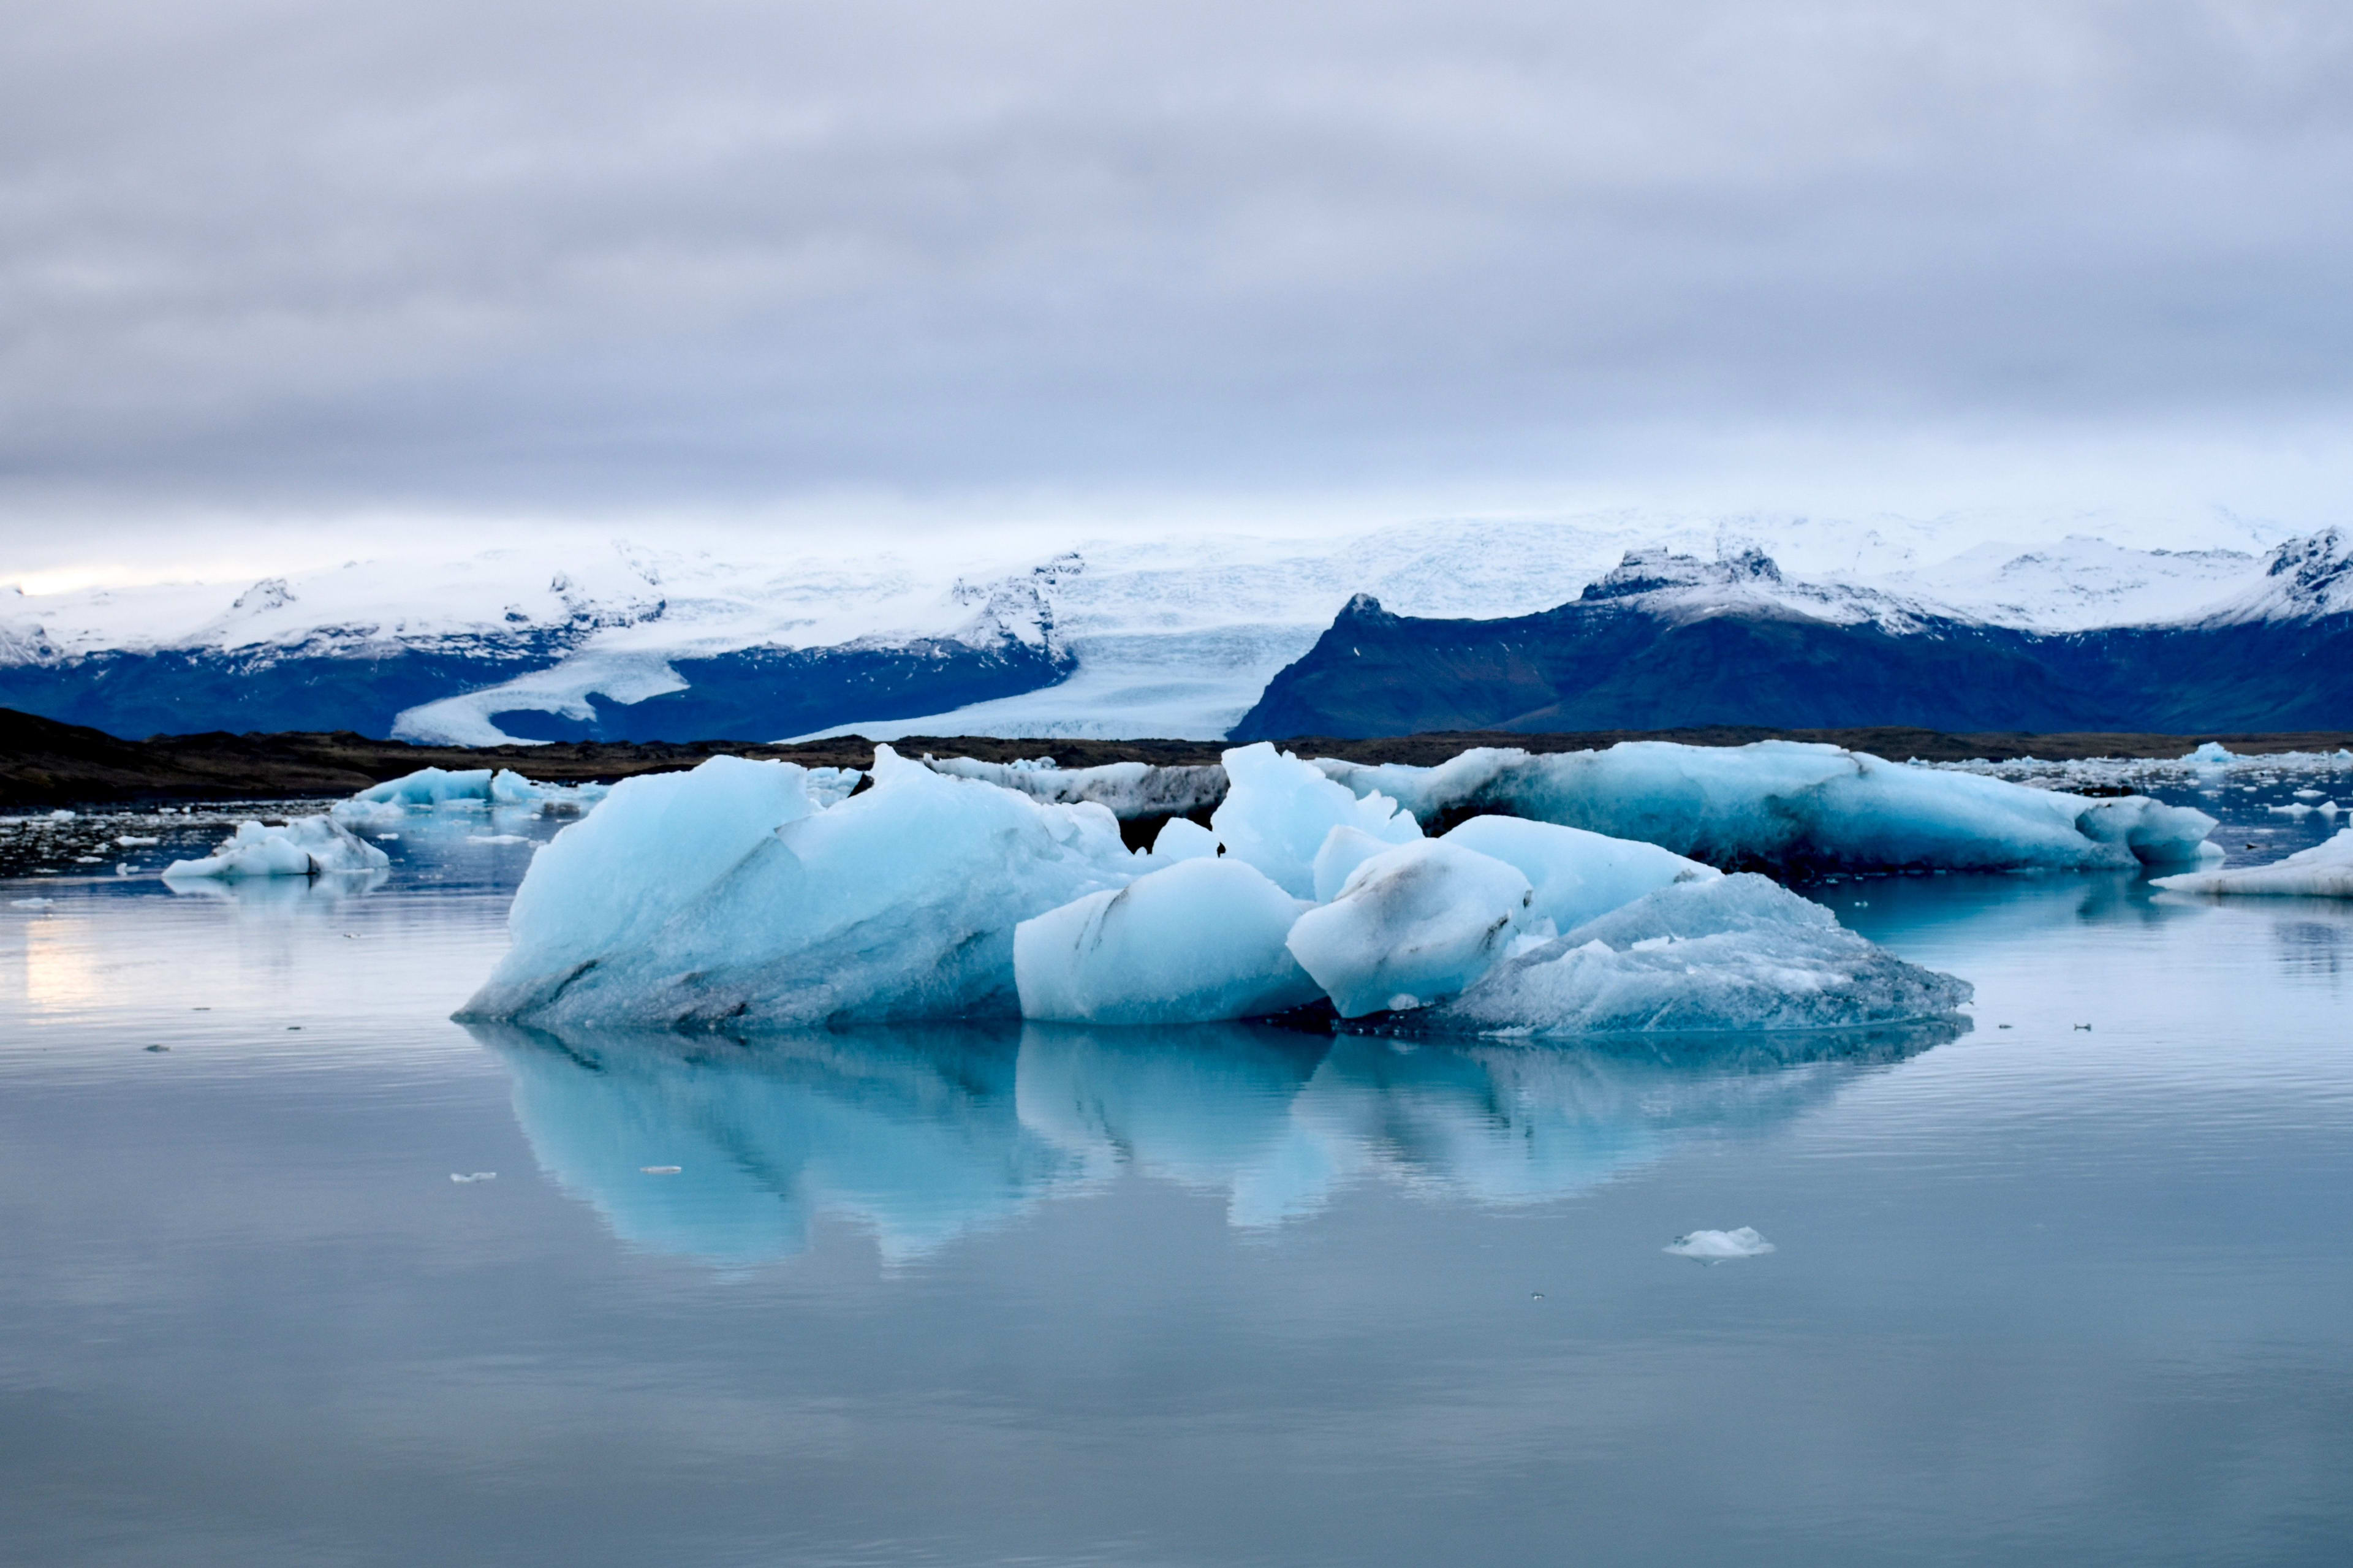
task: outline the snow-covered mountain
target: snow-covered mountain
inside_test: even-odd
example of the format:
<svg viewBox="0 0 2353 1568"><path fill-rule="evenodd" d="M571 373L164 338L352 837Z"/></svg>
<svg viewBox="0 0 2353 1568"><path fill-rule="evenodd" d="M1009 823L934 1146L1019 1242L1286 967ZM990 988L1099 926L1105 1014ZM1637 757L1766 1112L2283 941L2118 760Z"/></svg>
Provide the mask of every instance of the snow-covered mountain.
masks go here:
<svg viewBox="0 0 2353 1568"><path fill-rule="evenodd" d="M814 732L1222 736L1361 593L1401 616L1446 621L1524 617L1580 598L1641 603L1651 615L1867 625L1892 637L1957 625L2055 635L2108 626L2325 616L2349 596L2343 539L2327 533L2263 555L2243 531L2187 551L2137 550L2085 535L2021 548L1946 525L1881 520L1663 517L1630 511L1554 521L1444 520L1324 540L1227 533L1168 539L755 557L620 543L586 552L504 549L450 563L365 562L240 584L176 584L53 595L0 594L0 703L131 734L207 729L341 728L464 743L571 737L765 739Z"/></svg>

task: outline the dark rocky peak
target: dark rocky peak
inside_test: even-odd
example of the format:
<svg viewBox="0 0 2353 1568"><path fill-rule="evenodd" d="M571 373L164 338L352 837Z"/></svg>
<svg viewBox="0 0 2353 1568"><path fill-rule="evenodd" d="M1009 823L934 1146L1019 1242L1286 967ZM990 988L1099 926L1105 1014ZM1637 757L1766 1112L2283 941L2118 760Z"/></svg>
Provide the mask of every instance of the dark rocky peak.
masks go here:
<svg viewBox="0 0 2353 1568"><path fill-rule="evenodd" d="M1376 596L1366 593L1357 593L1349 599L1335 619L1335 626L1345 624L1365 625L1389 625L1397 623L1399 617L1385 610Z"/></svg>
<svg viewBox="0 0 2353 1568"><path fill-rule="evenodd" d="M2353 542L2341 528L2332 527L2303 539L2289 541L2274 550L2266 569L2268 577L2286 580L2278 585L2289 598L2325 603L2353 588Z"/></svg>
<svg viewBox="0 0 2353 1568"><path fill-rule="evenodd" d="M1713 562L1657 548L1628 551L1618 566L1585 588L1580 597L1584 602L1620 599L1670 588L1780 584L1784 580L1778 564L1760 549L1751 547Z"/></svg>

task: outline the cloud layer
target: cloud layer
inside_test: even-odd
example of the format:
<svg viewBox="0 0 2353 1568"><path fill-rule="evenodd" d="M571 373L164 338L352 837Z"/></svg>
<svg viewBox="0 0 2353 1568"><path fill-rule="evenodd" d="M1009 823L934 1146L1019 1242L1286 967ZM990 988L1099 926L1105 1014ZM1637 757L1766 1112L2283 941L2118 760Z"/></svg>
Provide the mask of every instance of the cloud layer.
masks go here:
<svg viewBox="0 0 2353 1568"><path fill-rule="evenodd" d="M844 486L919 493L1000 487L1281 489L1556 479L1659 463L1722 441L2021 438L2322 428L2353 402L2353 15L2330 3L1812 3L1461 0L1457 4L744 3L332 5L301 0L103 0L65 7L10 3L0 108L0 469L15 492L448 505L718 504Z"/></svg>

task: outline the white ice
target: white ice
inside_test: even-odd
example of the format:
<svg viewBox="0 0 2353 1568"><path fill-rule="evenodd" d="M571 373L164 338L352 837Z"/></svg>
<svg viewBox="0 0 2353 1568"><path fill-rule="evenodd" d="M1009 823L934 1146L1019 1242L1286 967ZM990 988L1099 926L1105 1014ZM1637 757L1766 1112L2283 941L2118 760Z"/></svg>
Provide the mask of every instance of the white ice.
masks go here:
<svg viewBox="0 0 2353 1568"><path fill-rule="evenodd" d="M329 873L377 871L389 866L389 858L383 850L365 843L328 816L298 817L280 826L268 826L257 820L244 821L207 858L174 861L163 873L165 879L234 879L277 877L308 877Z"/></svg>
<svg viewBox="0 0 2353 1568"><path fill-rule="evenodd" d="M2353 828L2345 828L2323 843L2264 866L2202 871L2156 879L2155 885L2173 892L2221 895L2353 898Z"/></svg>
<svg viewBox="0 0 2353 1568"><path fill-rule="evenodd" d="M1209 829L1183 816L1174 816L1165 823L1154 841L1151 854L1155 860L1165 863L1200 858L1214 858L1219 854L1219 847L1215 834Z"/></svg>
<svg viewBox="0 0 2353 1568"><path fill-rule="evenodd" d="M1225 773L1216 765L1156 767L1141 762L1122 762L1091 768L1061 770L1049 759L997 764L962 757L936 758L927 756L923 761L936 771L1015 789L1041 801L1061 804L1087 801L1104 805L1121 819L1188 813L1215 805L1228 787Z"/></svg>
<svg viewBox="0 0 2353 1568"><path fill-rule="evenodd" d="M1527 877L1501 861L1443 840L1416 840L1365 860L1349 874L1333 901L1302 914L1288 938L1289 948L1345 1017L1420 1006L1464 989L1507 952L1533 898Z"/></svg>
<svg viewBox="0 0 2353 1568"><path fill-rule="evenodd" d="M1212 816L1211 826L1229 854L1254 866L1293 897L1312 898L1315 891L1314 861L1333 827L1345 826L1393 845L1420 838L1421 831L1415 820L1388 799L1369 790L1354 792L1332 782L1314 765L1261 742L1222 753L1229 790Z"/></svg>
<svg viewBox="0 0 2353 1568"><path fill-rule="evenodd" d="M1532 888L1531 920L1551 920L1556 931L1567 931L1659 889L1682 882L1714 879L1718 870L1651 845L1553 824L1497 816L1471 817L1445 835L1442 839L1512 865L1528 879Z"/></svg>
<svg viewBox="0 0 2353 1568"><path fill-rule="evenodd" d="M1830 911L1754 873L1670 886L1496 965L1479 983L1416 1020L1429 1028L1512 1037L1636 1032L1697 1032L1838 1028L1945 1016L1971 998L1968 983L1905 963L1838 924Z"/></svg>
<svg viewBox="0 0 2353 1568"><path fill-rule="evenodd" d="M1115 818L1100 805L1045 805L1012 790L946 776L878 746L871 790L813 812L798 768L718 758L690 773L626 781L595 815L565 829L535 858L510 915L512 947L465 1015L552 1024L719 1024L754 1027L1016 1012L1012 932L1019 922L1094 891L1124 885L1143 868L1122 844ZM751 765L788 770L792 782L745 787L729 774ZM621 810L631 791L668 784L671 794L643 794L647 810Z"/></svg>
<svg viewBox="0 0 2353 1568"><path fill-rule="evenodd" d="M533 782L511 770L473 769L454 771L429 766L367 788L330 808L336 820L359 826L396 824L406 811L451 805L534 806L550 815L566 815L593 807L607 792L607 786L592 783L568 786Z"/></svg>
<svg viewBox="0 0 2353 1568"><path fill-rule="evenodd" d="M2137 796L2094 801L1974 774L1900 764L1828 745L1774 741L1730 749L1632 741L1604 750L1535 756L1517 749L1477 748L1433 768L1321 760L1319 769L1359 795L1391 797L1421 819L1450 810L1492 811L1647 842L1710 864L1860 869L1932 868L1986 870L2122 868L2195 861L2211 854L2204 844L2216 821L2203 813Z"/></svg>
<svg viewBox="0 0 2353 1568"><path fill-rule="evenodd" d="M1775 1252L1775 1247L1752 1227L1742 1226L1733 1230L1697 1230L1680 1237L1662 1250L1673 1255L1711 1262L1750 1258Z"/></svg>
<svg viewBox="0 0 2353 1568"><path fill-rule="evenodd" d="M1035 1019L1124 1025L1211 1022L1269 1016L1314 1001L1324 994L1285 947L1285 938L1305 907L1246 862L1194 857L1143 877L1121 889L1102 890L1022 922L1014 934L1014 965L1023 1016Z"/></svg>

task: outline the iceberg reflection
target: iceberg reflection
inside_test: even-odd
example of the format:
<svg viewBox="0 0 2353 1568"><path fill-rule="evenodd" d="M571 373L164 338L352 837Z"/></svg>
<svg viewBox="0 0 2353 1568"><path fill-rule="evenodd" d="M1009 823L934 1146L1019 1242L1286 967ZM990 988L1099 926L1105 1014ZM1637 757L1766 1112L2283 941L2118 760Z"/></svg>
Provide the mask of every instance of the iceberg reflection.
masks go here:
<svg viewBox="0 0 2353 1568"><path fill-rule="evenodd" d="M542 1167L565 1191L594 1205L621 1239L650 1249L742 1267L799 1254L820 1216L870 1229L886 1260L906 1260L1056 1196L1090 1190L1124 1170L1221 1197L1234 1226L1266 1227L1314 1214L1352 1184L1383 1180L1443 1198L1488 1204L1528 1203L1570 1194L1663 1157L1688 1138L1768 1129L1826 1100L1861 1066L1898 1060L1957 1036L1965 1021L1858 1033L1630 1039L1602 1047L1434 1044L1238 1025L1153 1028L955 1025L733 1039L659 1032L555 1034L501 1026L470 1026L509 1065L518 1120Z"/></svg>

